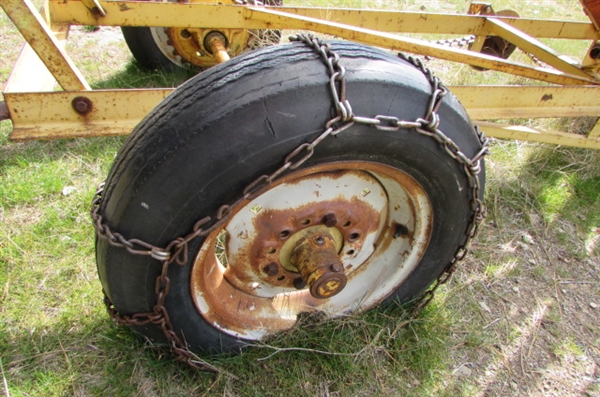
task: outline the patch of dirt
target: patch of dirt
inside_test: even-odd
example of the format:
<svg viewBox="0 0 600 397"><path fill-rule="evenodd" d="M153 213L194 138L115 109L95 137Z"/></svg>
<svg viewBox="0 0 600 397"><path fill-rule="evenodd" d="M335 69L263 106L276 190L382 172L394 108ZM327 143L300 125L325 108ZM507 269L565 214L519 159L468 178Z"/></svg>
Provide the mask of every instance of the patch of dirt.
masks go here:
<svg viewBox="0 0 600 397"><path fill-rule="evenodd" d="M535 230L535 237L531 237L532 230L519 229L517 218L515 223L500 229L489 223L483 228L469 256L452 282L447 303L464 315L454 335L456 348L450 354L456 363L455 386L466 383L470 392L465 395L484 396L577 396L600 397L600 259L597 255L580 259L568 256L552 228ZM573 235L583 247L582 236Z"/></svg>

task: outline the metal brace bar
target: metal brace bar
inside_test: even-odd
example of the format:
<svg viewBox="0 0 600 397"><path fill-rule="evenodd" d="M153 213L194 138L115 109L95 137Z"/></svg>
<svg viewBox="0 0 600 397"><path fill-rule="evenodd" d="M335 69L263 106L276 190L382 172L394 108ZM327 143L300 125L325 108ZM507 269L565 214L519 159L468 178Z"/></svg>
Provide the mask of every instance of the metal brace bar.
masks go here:
<svg viewBox="0 0 600 397"><path fill-rule="evenodd" d="M14 127L11 139L17 140L36 139L45 139L118 135L128 135L138 122L171 93L173 89L107 90L37 93L5 93L7 109L12 112ZM594 86L584 87L534 86L449 86L450 91L454 93L463 104L471 118L477 120L522 117L566 117L597 116L600 112L600 104L595 101L598 88ZM490 136L505 137L557 144L563 144L600 149L600 139L589 139L582 135L563 133L554 133L540 138L541 132L531 129L526 130L480 121L476 121L485 127L485 132ZM89 112L81 115L72 104L83 96L89 105ZM127 106L135 102L135 107Z"/></svg>
<svg viewBox="0 0 600 397"><path fill-rule="evenodd" d="M102 6L99 0L81 0L84 4L90 11L95 17L106 17L107 13L106 12Z"/></svg>
<svg viewBox="0 0 600 397"><path fill-rule="evenodd" d="M31 0L3 0L0 4L14 24L51 72L58 82L61 87L66 90L90 90L89 86L68 55L61 48L57 40L48 26L39 13L34 7Z"/></svg>
<svg viewBox="0 0 600 397"><path fill-rule="evenodd" d="M570 74L583 77L590 77L588 73L582 71L577 63L565 56L562 56L552 49L534 38L497 19L490 18L485 21L490 27L490 32L503 38L525 51L535 56L540 60L557 69Z"/></svg>
<svg viewBox="0 0 600 397"><path fill-rule="evenodd" d="M276 21L278 25L284 25L291 29L310 30L341 37L349 40L406 52L426 55L442 59L469 64L487 69L495 70L533 79L561 85L575 85L598 84L599 82L589 77L574 76L563 72L530 67L525 65L516 64L505 60L479 53L472 52L431 43L413 38L401 37L388 33L375 31L339 23L304 17L279 11L271 8L248 7L244 9L246 18L268 21Z"/></svg>
<svg viewBox="0 0 600 397"><path fill-rule="evenodd" d="M520 140L532 142L549 143L559 145L596 149L600 149L600 139L590 138L583 135L573 134L549 130L541 130L523 126L517 126L481 121L474 121L474 124L478 126L489 136L502 139Z"/></svg>
<svg viewBox="0 0 600 397"><path fill-rule="evenodd" d="M55 22L76 25L136 26L188 27L209 26L213 28L276 29L286 29L285 25L274 25L275 21L245 20L242 15L244 7L240 6L215 4L215 0L194 0L194 2L149 2L112 0L101 3L108 16L100 19L94 17L80 0L50 0L50 11ZM401 11L387 11L306 7L278 7L276 9L287 13L352 25L384 32L450 35L484 35L485 17L482 16ZM533 37L544 38L579 39L600 40L600 36L591 22L564 21L498 17L503 21Z"/></svg>
<svg viewBox="0 0 600 397"><path fill-rule="evenodd" d="M589 139L590 138L593 138L600 139L600 118L588 134Z"/></svg>

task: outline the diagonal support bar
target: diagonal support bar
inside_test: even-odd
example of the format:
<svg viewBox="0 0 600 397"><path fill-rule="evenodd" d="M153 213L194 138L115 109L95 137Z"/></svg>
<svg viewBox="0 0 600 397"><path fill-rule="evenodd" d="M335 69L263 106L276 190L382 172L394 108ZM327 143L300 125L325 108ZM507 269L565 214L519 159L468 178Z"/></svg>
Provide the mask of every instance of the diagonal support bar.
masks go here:
<svg viewBox="0 0 600 397"><path fill-rule="evenodd" d="M2 0L0 4L11 20L47 67L64 90L89 90L90 86L87 83L65 51L61 49L57 39L39 13L34 7L31 0Z"/></svg>
<svg viewBox="0 0 600 397"><path fill-rule="evenodd" d="M375 31L349 25L291 14L272 9L253 7L244 8L246 18L273 22L278 26L285 26L289 29L310 30L333 35L354 41L395 50L426 55L451 61L465 63L480 67L556 84L565 85L599 84L589 76L577 76L558 71L536 68L517 64L484 54L448 47L413 38L401 37L388 33Z"/></svg>
<svg viewBox="0 0 600 397"><path fill-rule="evenodd" d="M569 133L565 133L557 131L536 129L524 126L518 126L482 121L474 121L474 124L478 126L489 136L502 139L517 140L544 143L594 149L600 149L600 139L593 137L588 137L581 135Z"/></svg>
<svg viewBox="0 0 600 397"><path fill-rule="evenodd" d="M562 56L551 48L542 43L538 40L524 33L504 22L500 20L490 18L486 20L491 34L499 36L520 48L526 52L532 54L542 61L555 68L566 73L583 77L590 77L587 73L580 69L579 65L572 60L565 56Z"/></svg>

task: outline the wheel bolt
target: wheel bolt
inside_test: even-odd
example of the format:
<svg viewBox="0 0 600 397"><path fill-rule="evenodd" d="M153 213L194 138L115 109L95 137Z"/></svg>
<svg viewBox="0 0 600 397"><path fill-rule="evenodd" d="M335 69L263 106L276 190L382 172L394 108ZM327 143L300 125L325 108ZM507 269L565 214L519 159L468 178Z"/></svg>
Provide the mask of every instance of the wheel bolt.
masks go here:
<svg viewBox="0 0 600 397"><path fill-rule="evenodd" d="M339 272L343 271L343 267L342 264L338 263L333 263L330 268L333 272L339 273Z"/></svg>
<svg viewBox="0 0 600 397"><path fill-rule="evenodd" d="M323 218L323 224L328 227L333 227L337 224L337 220L335 214L333 213L327 213Z"/></svg>
<svg viewBox="0 0 600 397"><path fill-rule="evenodd" d="M82 115L86 115L91 112L93 108L93 104L91 100L86 97L80 96L73 99L71 105L72 103L72 108L78 113Z"/></svg>
<svg viewBox="0 0 600 397"><path fill-rule="evenodd" d="M290 261L299 271L301 278L294 280L294 286L299 289L306 287L314 298L321 299L329 299L343 290L347 282L347 278L344 272L344 268L337 251L335 241L329 230L322 228L322 230L311 232L298 241L292 251Z"/></svg>
<svg viewBox="0 0 600 397"><path fill-rule="evenodd" d="M600 59L600 45L598 44L597 44L591 49L589 54L591 58L596 60Z"/></svg>
<svg viewBox="0 0 600 397"><path fill-rule="evenodd" d="M299 290L303 289L306 287L306 283L305 282L301 277L297 278L293 281L293 283L294 287Z"/></svg>
<svg viewBox="0 0 600 397"><path fill-rule="evenodd" d="M279 272L279 267L274 261L263 267L263 271L268 275L266 276L274 276L278 274Z"/></svg>

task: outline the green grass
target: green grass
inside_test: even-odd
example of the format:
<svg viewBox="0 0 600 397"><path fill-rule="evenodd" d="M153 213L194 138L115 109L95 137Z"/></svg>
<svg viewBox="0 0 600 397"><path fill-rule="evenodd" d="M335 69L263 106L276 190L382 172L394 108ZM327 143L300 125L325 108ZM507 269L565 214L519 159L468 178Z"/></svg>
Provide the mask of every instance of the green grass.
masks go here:
<svg viewBox="0 0 600 397"><path fill-rule="evenodd" d="M283 396L491 396L514 395L599 395L597 358L600 333L592 303L599 303L600 243L600 159L596 151L515 142L493 141L487 164L487 197L489 215L465 262L448 285L441 288L434 302L416 318L408 319L401 307L393 306L333 321L305 317L299 327L244 350L242 354L204 357L220 371L216 374L190 369L163 351L154 349L127 328L116 326L105 312L94 258L94 232L87 212L97 185L103 181L124 138L101 138L19 143L9 142L10 122L0 122L0 377L0 388L6 396ZM92 45L99 32L76 28L70 50L78 54L77 64L95 88L174 86L190 76L143 72L131 60L122 41L113 39L102 47ZM541 18L560 15L583 19L577 2L556 2L525 6L516 1L494 2L494 9L515 8L524 16ZM522 81L497 73L478 73L467 67L449 67L434 60L430 65L449 83L515 83ZM466 8L464 2L375 2L338 0L327 6L343 6L455 12ZM590 120L571 119L534 121L548 127L570 131L586 131ZM4 14L0 12L0 41L16 48L21 41ZM17 52L3 49L0 61L0 81L6 81ZM556 44L559 51L577 54L586 49L564 41ZM514 54L525 63L528 59L524 54Z"/></svg>

